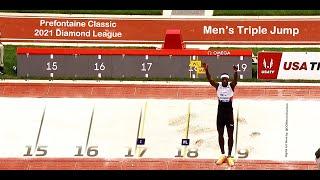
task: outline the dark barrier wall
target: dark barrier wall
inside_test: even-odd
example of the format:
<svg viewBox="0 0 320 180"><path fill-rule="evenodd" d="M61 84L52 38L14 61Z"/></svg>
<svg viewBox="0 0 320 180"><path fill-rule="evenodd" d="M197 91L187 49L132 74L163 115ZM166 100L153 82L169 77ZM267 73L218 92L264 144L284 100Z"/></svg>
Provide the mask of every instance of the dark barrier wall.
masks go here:
<svg viewBox="0 0 320 180"><path fill-rule="evenodd" d="M209 65L209 70L212 76L216 77L225 72L232 76L232 65L237 65L240 79L248 79L252 78L252 52L247 50L191 50L168 50L114 49L85 49L81 48L77 49L73 48L17 48L17 65L19 77L51 77L70 77L83 78L88 77L99 78L109 77L116 78L128 77L161 78L205 78L205 74L203 69L200 64L204 62Z"/></svg>

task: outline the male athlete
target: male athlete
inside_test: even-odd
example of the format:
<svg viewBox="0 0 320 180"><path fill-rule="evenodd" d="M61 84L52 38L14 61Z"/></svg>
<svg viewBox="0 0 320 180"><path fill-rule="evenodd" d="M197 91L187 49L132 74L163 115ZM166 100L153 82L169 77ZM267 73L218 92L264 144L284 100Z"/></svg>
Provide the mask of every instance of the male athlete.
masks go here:
<svg viewBox="0 0 320 180"><path fill-rule="evenodd" d="M233 65L234 75L234 79L230 84L229 80L229 76L227 73L223 73L220 77L222 81L218 83L213 80L208 70L208 66L205 62L201 65L205 68L207 78L211 85L215 87L217 93L219 104L218 103L217 124L218 136L220 149L222 154L220 158L216 162L217 165L220 165L227 161L229 166L234 166L234 161L231 155L233 144L234 121L233 116L232 97L233 99L234 90L237 83L238 74L237 73L237 67ZM228 135L228 156L225 155L224 144L224 139L223 135L225 126L226 126Z"/></svg>

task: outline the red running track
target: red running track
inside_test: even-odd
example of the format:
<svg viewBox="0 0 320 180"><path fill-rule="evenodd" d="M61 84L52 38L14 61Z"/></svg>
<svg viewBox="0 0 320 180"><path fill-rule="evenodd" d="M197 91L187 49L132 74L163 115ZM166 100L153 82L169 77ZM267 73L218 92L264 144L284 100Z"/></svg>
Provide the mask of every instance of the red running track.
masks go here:
<svg viewBox="0 0 320 180"><path fill-rule="evenodd" d="M173 99L215 99L215 90L209 85L164 85L142 84L80 84L46 83L0 83L0 97L30 97L53 98L55 97L60 98L64 97L77 98L138 98ZM320 99L320 86L251 86L242 86L238 85L235 91L235 98L266 99L295 99L299 98L306 99Z"/></svg>
<svg viewBox="0 0 320 180"><path fill-rule="evenodd" d="M246 160L238 160L233 167L229 167L226 163L220 166L215 165L214 160L210 160L202 159L204 160L176 159L121 159L81 158L32 158L28 159L20 158L2 158L0 161L0 170L75 170L261 170L311 170L316 170L318 166L313 162L298 162L268 161Z"/></svg>

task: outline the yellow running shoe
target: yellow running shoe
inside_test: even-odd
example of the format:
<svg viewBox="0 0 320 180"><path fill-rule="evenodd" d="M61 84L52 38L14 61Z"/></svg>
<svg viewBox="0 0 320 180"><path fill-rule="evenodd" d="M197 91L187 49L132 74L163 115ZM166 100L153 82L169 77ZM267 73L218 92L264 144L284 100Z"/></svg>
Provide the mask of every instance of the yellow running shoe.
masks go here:
<svg viewBox="0 0 320 180"><path fill-rule="evenodd" d="M216 165L220 165L224 163L227 159L228 158L224 155L220 156L220 158L216 161Z"/></svg>
<svg viewBox="0 0 320 180"><path fill-rule="evenodd" d="M233 157L227 157L227 162L230 167L234 166L235 162L234 164L234 160Z"/></svg>

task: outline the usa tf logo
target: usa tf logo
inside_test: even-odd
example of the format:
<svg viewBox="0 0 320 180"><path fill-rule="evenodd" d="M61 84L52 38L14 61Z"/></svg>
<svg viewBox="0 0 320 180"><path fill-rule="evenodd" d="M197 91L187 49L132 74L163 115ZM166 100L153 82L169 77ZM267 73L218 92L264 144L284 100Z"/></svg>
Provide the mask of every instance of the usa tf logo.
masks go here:
<svg viewBox="0 0 320 180"><path fill-rule="evenodd" d="M282 53L280 52L259 52L258 55L258 70L257 75L258 79L277 79L277 77L281 60L282 56Z"/></svg>
<svg viewBox="0 0 320 180"><path fill-rule="evenodd" d="M266 60L264 57L263 62L263 69L261 70L261 74L272 74L276 71L272 68L274 67L274 62L272 58L270 60Z"/></svg>

